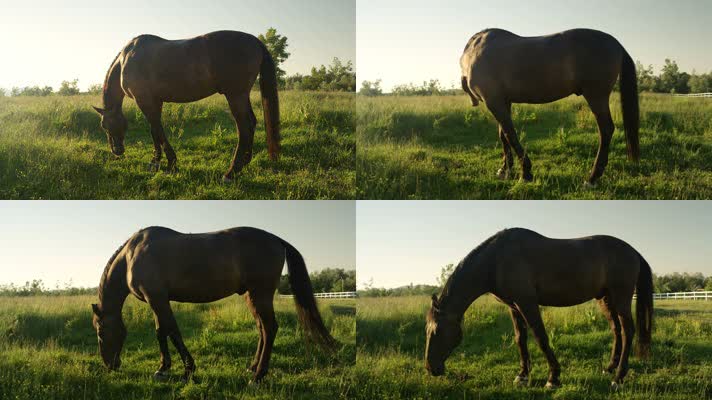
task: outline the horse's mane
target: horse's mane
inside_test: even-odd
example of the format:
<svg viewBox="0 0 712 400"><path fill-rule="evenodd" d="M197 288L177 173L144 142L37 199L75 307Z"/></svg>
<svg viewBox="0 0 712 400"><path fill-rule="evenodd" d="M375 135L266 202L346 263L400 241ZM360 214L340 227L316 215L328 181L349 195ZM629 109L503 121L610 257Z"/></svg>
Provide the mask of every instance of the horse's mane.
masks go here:
<svg viewBox="0 0 712 400"><path fill-rule="evenodd" d="M481 254L489 245L491 242L502 234L508 230L505 229L491 236L480 244L465 257L461 260L448 279L439 298L439 302L442 304L443 299L449 295L456 283L466 281L464 276L468 271L471 265L470 261Z"/></svg>
<svg viewBox="0 0 712 400"><path fill-rule="evenodd" d="M111 267L117 256L120 252L126 245L130 239L129 238L116 250L110 258L106 265L101 277L100 283L98 289L98 296L101 302L103 298L103 290L107 282L107 281Z"/></svg>

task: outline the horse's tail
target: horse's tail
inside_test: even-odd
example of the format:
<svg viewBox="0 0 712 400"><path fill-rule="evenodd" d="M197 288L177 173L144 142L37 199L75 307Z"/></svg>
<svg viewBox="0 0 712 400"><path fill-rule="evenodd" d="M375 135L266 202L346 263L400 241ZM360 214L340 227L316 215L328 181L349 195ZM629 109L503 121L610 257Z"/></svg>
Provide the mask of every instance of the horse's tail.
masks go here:
<svg viewBox="0 0 712 400"><path fill-rule="evenodd" d="M620 85L621 101L625 133L627 145L628 158L637 162L640 158L639 143L639 102L637 84L637 76L634 62L628 53L623 48L623 55L620 78Z"/></svg>
<svg viewBox="0 0 712 400"><path fill-rule="evenodd" d="M269 156L273 160L277 160L280 150L280 124L279 101L277 89L278 85L276 73L276 66L272 57L269 51L264 44L260 41L263 52L263 58L260 70L260 88L262 99L263 109Z"/></svg>
<svg viewBox="0 0 712 400"><path fill-rule="evenodd" d="M312 287L303 257L293 246L285 241L280 239L285 247L289 276L289 281L294 297L299 321L301 325L306 332L316 343L329 350L333 350L336 346L337 342L331 335L325 326L318 310L314 296Z"/></svg>
<svg viewBox="0 0 712 400"><path fill-rule="evenodd" d="M638 253L640 262L640 271L638 277L636 289L637 293L636 308L636 318L638 335L637 350L638 357L643 358L647 358L650 352L651 338L653 319L653 285L651 268L645 259Z"/></svg>

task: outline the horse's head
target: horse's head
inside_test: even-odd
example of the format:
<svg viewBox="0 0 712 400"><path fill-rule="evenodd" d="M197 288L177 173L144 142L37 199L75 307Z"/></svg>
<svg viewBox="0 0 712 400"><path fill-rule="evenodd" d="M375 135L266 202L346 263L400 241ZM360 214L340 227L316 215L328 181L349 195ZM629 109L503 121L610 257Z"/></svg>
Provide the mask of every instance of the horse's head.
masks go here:
<svg viewBox="0 0 712 400"><path fill-rule="evenodd" d="M127 120L123 114L121 106L120 105L115 107L104 109L96 107L92 107L101 115L101 126L107 133L107 137L112 153L119 157L124 154L124 139L128 126Z"/></svg>
<svg viewBox="0 0 712 400"><path fill-rule="evenodd" d="M432 304L426 318L426 341L425 368L434 376L439 376L444 374L445 370L445 361L449 356L457 345L461 342L463 336L460 318L440 312L437 296L433 295L432 300Z"/></svg>
<svg viewBox="0 0 712 400"><path fill-rule="evenodd" d="M106 366L111 370L115 370L119 368L121 363L120 355L127 333L120 313L113 315L108 315L103 312L97 304L92 304L93 314L93 319L92 323L97 333L99 348L99 352Z"/></svg>

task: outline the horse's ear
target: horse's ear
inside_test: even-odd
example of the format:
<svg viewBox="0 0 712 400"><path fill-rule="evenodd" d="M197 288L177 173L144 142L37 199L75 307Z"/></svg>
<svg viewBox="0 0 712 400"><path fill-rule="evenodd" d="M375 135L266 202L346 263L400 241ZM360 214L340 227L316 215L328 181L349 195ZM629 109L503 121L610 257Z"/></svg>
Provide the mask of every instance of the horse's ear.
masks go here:
<svg viewBox="0 0 712 400"><path fill-rule="evenodd" d="M94 314L98 316L101 316L101 312L97 304L92 304L92 309Z"/></svg>
<svg viewBox="0 0 712 400"><path fill-rule="evenodd" d="M92 107L101 115L103 115L105 110L101 108L93 106Z"/></svg>

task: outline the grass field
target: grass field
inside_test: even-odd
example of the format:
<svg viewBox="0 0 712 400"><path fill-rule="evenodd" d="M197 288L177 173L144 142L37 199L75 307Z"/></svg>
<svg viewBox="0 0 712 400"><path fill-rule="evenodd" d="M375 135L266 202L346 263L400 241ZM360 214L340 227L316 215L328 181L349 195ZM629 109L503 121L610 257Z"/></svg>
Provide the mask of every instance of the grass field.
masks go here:
<svg viewBox="0 0 712 400"><path fill-rule="evenodd" d="M259 93L252 93L252 101L258 120L253 159L232 184L222 184L222 176L228 169L237 140L235 125L224 97L214 96L195 103L164 105L163 120L168 139L177 153L179 173L175 174L149 172L148 166L152 157L153 145L147 122L132 100L127 99L123 106L129 123L125 157L116 160L110 153L105 134L100 128L99 115L92 110L91 105L101 105L100 96L0 98L0 198L12 199L340 199L355 198L354 152L354 95L349 93L283 92L281 98L282 151L279 162L271 162L268 157Z"/></svg>
<svg viewBox="0 0 712 400"><path fill-rule="evenodd" d="M275 306L279 328L268 374L260 385L248 384L252 374L246 372L256 349L258 336L254 320L241 299L234 296L212 304L200 305L174 303L174 311L187 346L196 360L198 383L181 384L179 380L183 370L179 355L171 345L173 381L159 384L151 379L159 364L159 353L152 313L148 306L132 298L128 300L123 314L129 333L123 353L121 370L113 373L106 371L98 355L96 333L92 329L90 303L97 301L94 296L61 297L0 297L0 399L82 399L86 398L113 399L166 398L201 399L231 398L250 399L337 399L350 397L355 388L348 372L355 361L355 302L351 300L320 300L320 310L330 331L344 345L333 356L306 345L297 323L292 299L277 299Z"/></svg>
<svg viewBox="0 0 712 400"><path fill-rule="evenodd" d="M600 373L608 361L612 339L607 322L594 302L567 308L545 308L543 317L555 353L562 366L561 388L552 392L544 389L548 372L546 361L530 335L529 345L533 369L529 388L514 387L513 380L519 370L519 355L514 343L510 317L504 306L488 296L477 300L464 316L464 340L448 359L445 377L432 377L424 369L425 315L429 306L429 298L423 297L363 298L357 301L357 364L356 371L357 397L365 399L578 399L703 399L712 397L712 303L701 301L658 301L655 307L652 356L647 362L631 357L631 369L621 390L614 394L609 391L611 377Z"/></svg>
<svg viewBox="0 0 712 400"><path fill-rule="evenodd" d="M598 132L594 117L581 97L571 97L547 105L514 105L513 120L521 141L533 162L533 183L519 183L520 165L515 163L516 179L502 182L496 178L496 172L501 166L501 147L494 119L483 104L474 109L465 96L405 97L358 97L357 102L357 197L368 199L712 199L712 99L696 98L675 98L671 96L642 94L641 99L641 162L637 165L627 160L618 95L612 96L611 109L616 126L607 169L597 188L590 190L582 184L589 175L598 146Z"/></svg>

